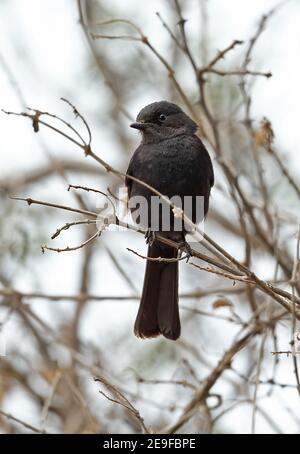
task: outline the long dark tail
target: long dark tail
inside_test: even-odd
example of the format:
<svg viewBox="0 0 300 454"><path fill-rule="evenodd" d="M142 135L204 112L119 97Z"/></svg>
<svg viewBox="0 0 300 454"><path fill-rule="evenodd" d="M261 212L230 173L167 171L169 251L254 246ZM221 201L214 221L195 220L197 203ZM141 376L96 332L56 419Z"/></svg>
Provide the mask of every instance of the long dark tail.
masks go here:
<svg viewBox="0 0 300 454"><path fill-rule="evenodd" d="M144 282L141 300L134 328L135 335L142 338L150 338L161 334L169 339L176 340L180 335L180 324L178 304L178 262L166 263L147 260ZM163 245L156 240L148 249L148 257L155 258L159 257L170 258L177 258L177 253L176 249Z"/></svg>

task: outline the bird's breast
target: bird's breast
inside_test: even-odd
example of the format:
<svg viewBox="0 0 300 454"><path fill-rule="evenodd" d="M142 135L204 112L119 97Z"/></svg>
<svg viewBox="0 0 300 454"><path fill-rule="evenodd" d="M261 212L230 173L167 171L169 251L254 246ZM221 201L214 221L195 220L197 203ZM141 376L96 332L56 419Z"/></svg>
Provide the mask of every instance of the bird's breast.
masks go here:
<svg viewBox="0 0 300 454"><path fill-rule="evenodd" d="M178 144L174 144L174 146L151 146L141 158L139 168L135 175L152 186L160 192L170 197L174 195L184 195L194 193L195 180L199 177L198 166L193 153Z"/></svg>

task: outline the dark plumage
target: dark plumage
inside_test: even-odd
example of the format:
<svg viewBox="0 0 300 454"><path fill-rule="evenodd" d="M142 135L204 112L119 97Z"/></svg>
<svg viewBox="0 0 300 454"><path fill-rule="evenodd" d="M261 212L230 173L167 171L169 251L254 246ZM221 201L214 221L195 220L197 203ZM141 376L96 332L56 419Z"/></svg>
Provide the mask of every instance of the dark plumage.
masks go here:
<svg viewBox="0 0 300 454"><path fill-rule="evenodd" d="M208 212L210 190L214 183L214 177L212 165L208 152L201 141L195 134L198 126L176 105L166 101L161 101L149 105L142 109L137 117L137 122L130 125L142 132L142 141L132 157L126 174L144 181L162 193L170 198L177 194L182 201L185 196L192 196L193 214L187 213L195 223L199 223ZM143 290L139 309L134 329L136 336L144 338L153 337L161 334L170 339L176 340L180 335L180 324L178 306L178 263L147 261ZM148 202L148 222L142 227L151 229L153 218L151 211L151 199L153 192L127 177L125 183L128 189L129 197L138 196L144 196ZM148 257L158 257L173 258L177 257L177 250L154 240L148 247ZM179 242L184 241L186 230L174 231L174 218L171 213L171 229L163 232L161 226L157 229L161 235ZM196 196L204 196L204 206L203 213L196 213Z"/></svg>

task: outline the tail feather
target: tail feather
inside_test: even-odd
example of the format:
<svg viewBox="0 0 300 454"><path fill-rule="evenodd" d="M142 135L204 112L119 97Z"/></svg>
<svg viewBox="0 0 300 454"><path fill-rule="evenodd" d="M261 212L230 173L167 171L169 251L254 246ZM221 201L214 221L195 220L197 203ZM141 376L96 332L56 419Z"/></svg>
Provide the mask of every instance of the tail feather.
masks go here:
<svg viewBox="0 0 300 454"><path fill-rule="evenodd" d="M134 331L137 336L143 338L148 338L157 336L162 333L168 339L176 340L180 335L180 324L178 304L178 262L168 263L147 260L143 289L140 305L135 324ZM153 258L161 257L168 258L177 258L177 251L173 248L163 245L156 241L148 247L148 257Z"/></svg>
<svg viewBox="0 0 300 454"><path fill-rule="evenodd" d="M165 264L161 271L158 304L158 323L160 332L167 338L175 340L180 336L180 324L178 304L178 263L173 263Z"/></svg>

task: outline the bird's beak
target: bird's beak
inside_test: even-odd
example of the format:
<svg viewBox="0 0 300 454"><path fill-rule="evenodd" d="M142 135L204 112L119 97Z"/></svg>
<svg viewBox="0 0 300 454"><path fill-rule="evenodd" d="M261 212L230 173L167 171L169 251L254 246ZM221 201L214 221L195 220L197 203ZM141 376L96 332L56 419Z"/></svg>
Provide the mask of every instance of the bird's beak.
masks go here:
<svg viewBox="0 0 300 454"><path fill-rule="evenodd" d="M135 129L139 129L138 130L142 131L146 129L148 125L147 123L139 122L135 122L133 123L129 126Z"/></svg>

